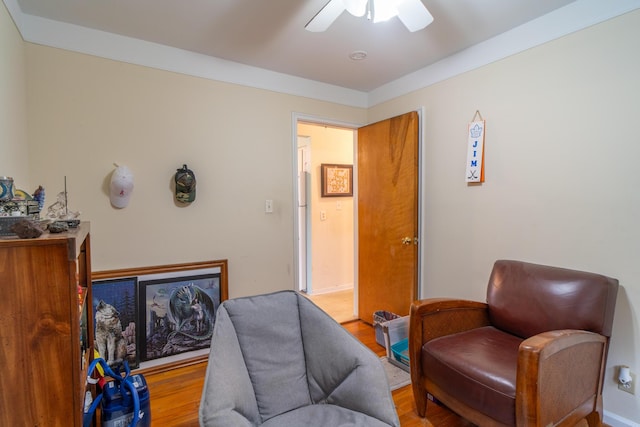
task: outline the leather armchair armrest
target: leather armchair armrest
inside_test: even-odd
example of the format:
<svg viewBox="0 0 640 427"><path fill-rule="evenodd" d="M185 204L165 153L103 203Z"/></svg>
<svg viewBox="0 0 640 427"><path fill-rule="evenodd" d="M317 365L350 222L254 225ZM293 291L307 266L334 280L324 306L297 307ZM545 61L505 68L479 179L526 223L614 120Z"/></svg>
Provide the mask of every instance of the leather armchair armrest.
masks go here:
<svg viewBox="0 0 640 427"><path fill-rule="evenodd" d="M516 411L517 425L549 426L564 425L574 425L580 420L595 412L602 419L602 404L601 393L608 341L606 337L592 332L573 330L560 330L541 333L523 341L519 349L516 385Z"/></svg>
<svg viewBox="0 0 640 427"><path fill-rule="evenodd" d="M435 298L415 301L411 306L409 328L409 354L411 369L411 379L418 412L420 416L424 416L426 409L426 395L424 390L423 371L421 364L421 349L426 342L439 337L489 325L488 305L477 301L443 298Z"/></svg>
<svg viewBox="0 0 640 427"><path fill-rule="evenodd" d="M411 305L410 322L410 328L417 333L410 333L421 341L419 347L432 339L488 325L489 323L487 303L465 300L441 298L436 298L416 301Z"/></svg>

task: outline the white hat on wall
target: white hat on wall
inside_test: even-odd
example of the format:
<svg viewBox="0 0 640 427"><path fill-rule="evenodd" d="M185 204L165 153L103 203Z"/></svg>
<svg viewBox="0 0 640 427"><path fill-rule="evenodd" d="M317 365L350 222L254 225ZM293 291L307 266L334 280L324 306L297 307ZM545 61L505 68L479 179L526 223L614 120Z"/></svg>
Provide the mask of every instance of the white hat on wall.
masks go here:
<svg viewBox="0 0 640 427"><path fill-rule="evenodd" d="M134 185L132 172L125 166L118 166L112 173L110 184L110 200L112 205L117 208L123 208L127 207Z"/></svg>

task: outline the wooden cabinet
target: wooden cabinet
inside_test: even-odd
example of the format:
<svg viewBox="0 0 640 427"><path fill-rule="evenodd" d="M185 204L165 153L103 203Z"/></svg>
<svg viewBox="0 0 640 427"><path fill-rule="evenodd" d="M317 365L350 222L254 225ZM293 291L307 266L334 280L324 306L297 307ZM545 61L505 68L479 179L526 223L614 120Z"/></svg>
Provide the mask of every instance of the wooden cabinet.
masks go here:
<svg viewBox="0 0 640 427"><path fill-rule="evenodd" d="M0 368L2 373L0 381L0 426L48 426L81 427L88 365L93 352L93 325L91 302L90 236L88 223L81 223L77 228L58 234L45 233L38 239L0 238Z"/></svg>

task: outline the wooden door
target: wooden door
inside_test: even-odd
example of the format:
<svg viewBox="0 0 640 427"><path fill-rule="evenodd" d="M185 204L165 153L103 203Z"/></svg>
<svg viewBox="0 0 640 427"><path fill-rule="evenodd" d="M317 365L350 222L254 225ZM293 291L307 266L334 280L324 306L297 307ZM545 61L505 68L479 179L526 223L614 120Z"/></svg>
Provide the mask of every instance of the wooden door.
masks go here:
<svg viewBox="0 0 640 427"><path fill-rule="evenodd" d="M374 311L385 310L401 315L408 315L410 305L417 295L418 269L418 148L419 144L417 111L359 128L358 130L358 317L366 322L371 322Z"/></svg>

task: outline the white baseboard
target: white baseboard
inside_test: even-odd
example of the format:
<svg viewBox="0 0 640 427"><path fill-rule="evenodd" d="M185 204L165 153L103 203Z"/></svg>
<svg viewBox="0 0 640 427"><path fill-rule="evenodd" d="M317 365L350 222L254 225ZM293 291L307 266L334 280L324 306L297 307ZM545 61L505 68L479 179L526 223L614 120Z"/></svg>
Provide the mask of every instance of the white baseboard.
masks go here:
<svg viewBox="0 0 640 427"><path fill-rule="evenodd" d="M636 422L630 420L613 413L609 412L605 410L603 415L603 422L607 424L612 427L640 427L640 423Z"/></svg>

